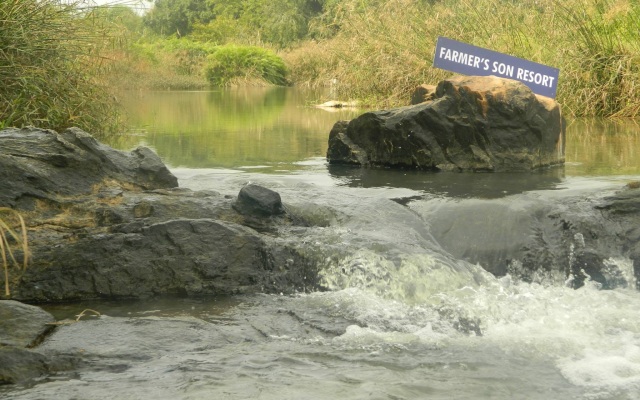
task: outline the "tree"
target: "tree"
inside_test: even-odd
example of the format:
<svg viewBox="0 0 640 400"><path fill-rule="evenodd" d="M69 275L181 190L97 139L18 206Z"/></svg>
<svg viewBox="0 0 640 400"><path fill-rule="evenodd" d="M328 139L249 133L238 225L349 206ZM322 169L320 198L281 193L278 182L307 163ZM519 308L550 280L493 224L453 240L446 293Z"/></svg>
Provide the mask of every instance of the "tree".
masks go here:
<svg viewBox="0 0 640 400"><path fill-rule="evenodd" d="M162 35L171 35L175 34L179 36L188 35L193 29L194 24L198 22L203 23L209 22L214 16L211 1L193 0L156 0L152 9L145 15L144 20L145 25L155 32Z"/></svg>

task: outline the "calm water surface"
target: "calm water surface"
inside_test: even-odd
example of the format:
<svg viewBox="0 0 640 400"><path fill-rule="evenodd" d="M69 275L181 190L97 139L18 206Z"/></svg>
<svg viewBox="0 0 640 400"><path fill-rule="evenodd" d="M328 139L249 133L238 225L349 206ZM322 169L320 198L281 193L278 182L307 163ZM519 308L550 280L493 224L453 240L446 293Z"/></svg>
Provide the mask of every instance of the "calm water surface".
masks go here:
<svg viewBox="0 0 640 400"><path fill-rule="evenodd" d="M326 155L329 132L335 121L352 119L365 111L352 109L321 109L312 106L328 100L328 93L288 88L245 88L210 92L149 92L127 93L123 99L130 116L130 121L134 128L128 135L112 139L111 144L122 149L131 148L141 143L154 148L167 164L173 167L207 168L259 169L266 173L303 170ZM640 173L640 157L636 156L640 144L640 121L628 120L613 121L591 120L569 121L567 132L566 164L561 174L568 176L632 175Z"/></svg>
<svg viewBox="0 0 640 400"><path fill-rule="evenodd" d="M640 177L640 129L635 122L574 121L568 126L565 167L532 174L463 174L329 168L325 159L329 130L337 120L354 118L361 110L324 110L310 106L330 99L320 93L279 88L215 91L134 93L125 98L135 129L110 144L126 150L141 144L152 147L172 169L183 187L214 190L233 197L248 180L276 189L287 203L326 223L291 236L301 250L318 252L318 262L327 263L322 279L329 292L284 296L264 295L215 299L156 299L133 303L94 302L49 307L60 318L71 318L85 308L100 310L103 317L86 316L80 322L59 328L38 350L55 354L80 356L84 362L74 371L55 376L33 386L0 390L0 397L11 399L470 399L529 399L640 400L640 293L629 289L601 291L590 285L575 291L560 283L528 284L492 276L478 266L456 260L430 239L427 223L433 210L445 205L497 202L514 210L543 198L588 190L607 194ZM461 321L479 321L483 335L462 333L455 325ZM407 208L393 198L414 199ZM613 261L630 270L629 259ZM336 249L325 254L320 249Z"/></svg>

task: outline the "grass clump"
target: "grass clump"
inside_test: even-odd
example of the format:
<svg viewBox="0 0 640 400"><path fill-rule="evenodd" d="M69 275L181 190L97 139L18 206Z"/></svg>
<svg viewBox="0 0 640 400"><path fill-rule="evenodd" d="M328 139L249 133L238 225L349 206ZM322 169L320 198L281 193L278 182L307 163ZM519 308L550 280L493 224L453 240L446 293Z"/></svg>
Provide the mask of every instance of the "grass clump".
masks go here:
<svg viewBox="0 0 640 400"><path fill-rule="evenodd" d="M20 270L25 270L28 263L28 246L26 225L21 215L16 211L10 208L0 207L0 214L4 214L8 216L0 219L0 256L3 265L5 288L5 295L10 298L10 283L9 268L13 267ZM13 250L17 247L22 251L22 263L18 262Z"/></svg>
<svg viewBox="0 0 640 400"><path fill-rule="evenodd" d="M263 83L277 85L287 85L286 75L287 71L283 60L270 50L264 48L252 46L226 45L219 47L211 54L207 58L205 69L206 78L212 86L229 86L239 83Z"/></svg>
<svg viewBox="0 0 640 400"><path fill-rule="evenodd" d="M99 20L88 10L82 11L78 6L80 2L66 2L54 0L1 0L0 5L0 78L0 127L32 125L59 130L75 125L94 134L118 130L120 122L117 107L108 90L99 82L104 62L101 53L104 48L113 44L108 33L108 28L99 24Z"/></svg>

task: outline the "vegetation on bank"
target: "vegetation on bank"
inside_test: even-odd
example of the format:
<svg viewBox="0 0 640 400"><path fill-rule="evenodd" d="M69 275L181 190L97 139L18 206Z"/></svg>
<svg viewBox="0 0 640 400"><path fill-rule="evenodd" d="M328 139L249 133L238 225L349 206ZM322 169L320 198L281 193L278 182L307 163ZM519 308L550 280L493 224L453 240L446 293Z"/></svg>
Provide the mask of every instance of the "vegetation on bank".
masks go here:
<svg viewBox="0 0 640 400"><path fill-rule="evenodd" d="M101 52L112 43L108 25L100 23L92 12L79 9L78 4L51 0L2 0L0 4L0 103L0 127L31 125L59 130L75 125L92 132L106 132L116 130L120 122L117 107L100 79L105 64Z"/></svg>
<svg viewBox="0 0 640 400"><path fill-rule="evenodd" d="M316 87L335 83L335 91L342 100L355 99L375 107L406 105L413 88L422 83L435 83L451 74L432 67L435 44L438 36L443 36L559 68L561 72L557 98L568 116L637 117L640 113L640 35L637 24L640 19L640 2L633 0L527 0L520 1L504 0L284 0L278 3L265 0L210 0L204 4L196 0L158 0L153 10L143 18L143 24L162 40L193 44L259 46L273 50L284 59L288 70L287 80L295 85ZM220 70L228 71L236 67L230 60L228 65ZM197 65L201 72L204 67L204 59ZM217 85L229 81L213 79Z"/></svg>
<svg viewBox="0 0 640 400"><path fill-rule="evenodd" d="M285 58L292 73L290 80L317 86L319 77L326 80L335 78L339 84L338 91L344 98L361 98L372 104L388 106L406 104L413 89L420 83L435 83L451 74L432 67L436 38L443 36L559 68L560 76L557 99L569 116L640 117L640 33L637 22L640 18L640 2L625 0L527 0L521 1L497 0L451 0L433 1L389 0L377 6L348 12L339 25L339 31L330 39L303 46L289 52Z"/></svg>
<svg viewBox="0 0 640 400"><path fill-rule="evenodd" d="M118 89L204 89L215 86L264 85L332 86L339 100L355 100L380 108L407 104L412 90L421 83L435 83L451 74L432 66L436 37L443 36L560 68L558 98L567 116L639 117L640 113L640 34L637 23L640 18L640 1L627 0L335 0L156 0L152 9L142 16L123 4L136 4L139 0L115 1L111 6L87 7L83 1L37 0L8 0L0 2L0 127L31 125L60 130L74 124L99 136L122 128L116 101Z"/></svg>
<svg viewBox="0 0 640 400"><path fill-rule="evenodd" d="M282 59L272 52L263 48L252 46L245 46L225 45L219 47L207 57L207 61L205 67L205 72L207 79L212 86L223 86L235 79L240 78L248 82L254 79L262 80L275 85L286 85L286 67Z"/></svg>

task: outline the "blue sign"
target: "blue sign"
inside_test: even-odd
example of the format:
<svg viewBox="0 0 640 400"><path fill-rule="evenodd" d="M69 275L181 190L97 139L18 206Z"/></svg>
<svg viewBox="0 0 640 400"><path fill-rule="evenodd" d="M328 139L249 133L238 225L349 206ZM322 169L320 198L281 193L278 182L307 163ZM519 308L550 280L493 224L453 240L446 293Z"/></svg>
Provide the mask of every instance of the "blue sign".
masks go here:
<svg viewBox="0 0 640 400"><path fill-rule="evenodd" d="M523 82L535 93L555 99L559 74L559 69L501 53L467 44L443 37L439 37L437 42L433 66L465 75L474 75L485 76L492 75L517 80Z"/></svg>

